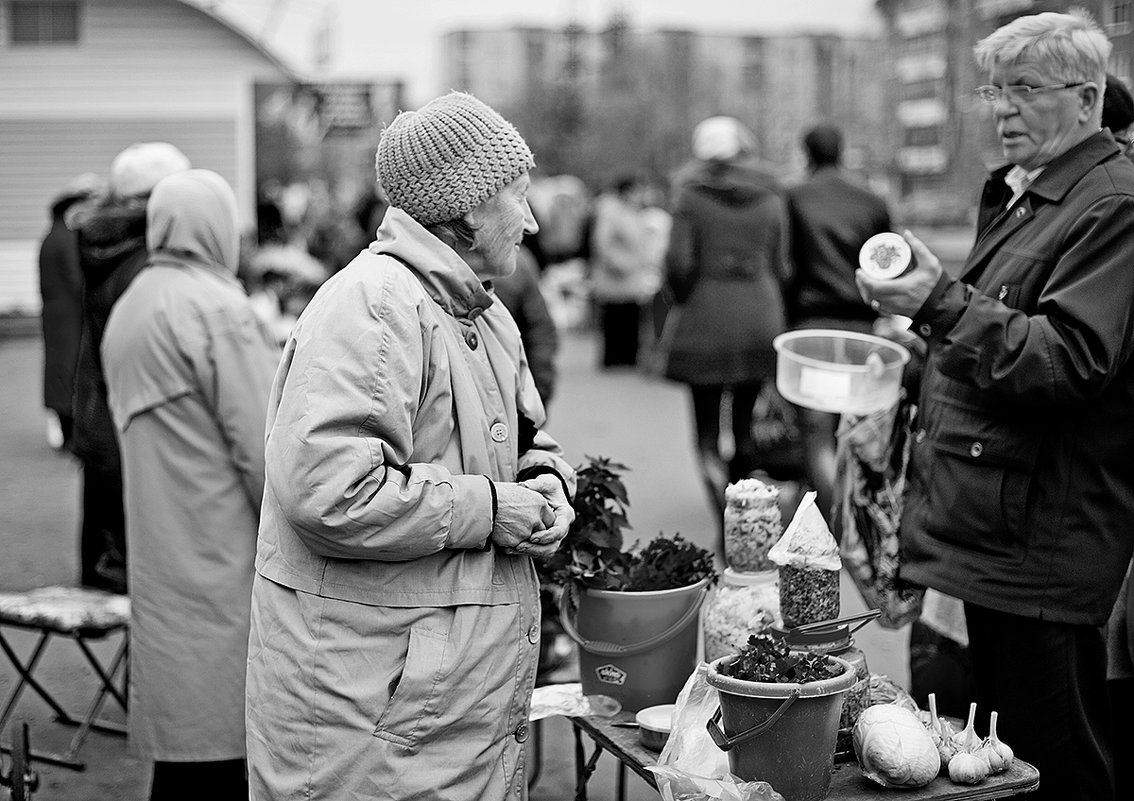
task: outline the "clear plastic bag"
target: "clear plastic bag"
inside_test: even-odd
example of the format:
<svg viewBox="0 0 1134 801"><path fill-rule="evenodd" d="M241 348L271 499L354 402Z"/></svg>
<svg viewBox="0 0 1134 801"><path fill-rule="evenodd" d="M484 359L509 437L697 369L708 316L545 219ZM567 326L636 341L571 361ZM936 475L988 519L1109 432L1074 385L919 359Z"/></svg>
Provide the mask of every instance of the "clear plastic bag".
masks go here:
<svg viewBox="0 0 1134 801"><path fill-rule="evenodd" d="M719 702L716 690L708 685L705 675L706 666L703 662L690 676L677 699L673 716L672 729L656 765L646 768L656 775L660 794L665 801L785 801L767 782L757 781L746 782L731 774L726 753L719 749L708 734L706 723L716 712Z"/></svg>

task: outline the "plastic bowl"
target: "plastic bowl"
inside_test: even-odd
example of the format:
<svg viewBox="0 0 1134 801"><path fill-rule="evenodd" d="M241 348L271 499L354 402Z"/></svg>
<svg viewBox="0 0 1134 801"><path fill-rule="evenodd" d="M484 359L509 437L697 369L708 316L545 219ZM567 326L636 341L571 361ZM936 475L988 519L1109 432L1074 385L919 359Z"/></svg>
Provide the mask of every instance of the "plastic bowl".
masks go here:
<svg viewBox="0 0 1134 801"><path fill-rule="evenodd" d="M636 718L639 728L640 740L645 748L656 751L661 751L664 747L672 727L672 719L676 704L665 704L647 707L636 713Z"/></svg>
<svg viewBox="0 0 1134 801"><path fill-rule="evenodd" d="M776 337L773 342L777 355L776 385L782 396L792 403L819 411L844 414L864 415L890 407L898 401L902 371L910 356L906 348L892 341L872 335L840 330L814 329L788 332Z"/></svg>

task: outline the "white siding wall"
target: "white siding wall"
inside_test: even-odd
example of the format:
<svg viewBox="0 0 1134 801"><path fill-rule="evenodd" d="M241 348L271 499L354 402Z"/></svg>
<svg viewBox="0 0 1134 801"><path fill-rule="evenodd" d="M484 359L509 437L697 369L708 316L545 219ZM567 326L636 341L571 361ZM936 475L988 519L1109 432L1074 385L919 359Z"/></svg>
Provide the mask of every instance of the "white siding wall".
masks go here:
<svg viewBox="0 0 1134 801"><path fill-rule="evenodd" d="M80 40L78 45L14 46L9 43L7 0L0 0L0 312L39 310L35 255L48 221L47 208L53 194L76 174L91 171L105 175L113 156L131 142L161 140L175 142L196 166L215 170L235 185L243 224L252 225L255 201L252 84L258 80L287 80L278 67L248 41L200 11L173 0L80 0Z"/></svg>

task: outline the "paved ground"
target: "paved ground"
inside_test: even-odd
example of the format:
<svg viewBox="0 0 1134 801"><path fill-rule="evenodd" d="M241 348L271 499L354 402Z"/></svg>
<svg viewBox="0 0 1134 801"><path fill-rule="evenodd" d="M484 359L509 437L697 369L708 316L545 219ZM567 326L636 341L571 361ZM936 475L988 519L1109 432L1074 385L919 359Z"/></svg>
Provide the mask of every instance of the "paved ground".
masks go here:
<svg viewBox="0 0 1134 801"><path fill-rule="evenodd" d="M716 528L692 463L691 415L683 389L635 371L597 372L594 340L589 334L568 334L561 358L561 390L551 409L550 430L561 440L574 464L587 455L605 455L633 468L627 478L633 535L647 540L659 531L676 532L709 547ZM41 349L37 337L0 336L0 590L18 590L72 582L76 571L78 472L71 458L53 452L45 442L40 396ZM143 763L129 756L123 738L93 733L83 752L88 768L80 773L48 765L38 765L43 785L36 798L45 801L140 801L145 798L149 772ZM533 801L556 801L573 797L570 728L564 719L550 719L544 726L543 772L532 793ZM93 678L72 644L59 640L45 654L42 677L70 707L81 708L94 688ZM906 635L869 626L856 636L873 669L907 684ZM63 750L72 731L52 721L49 709L34 696L24 696L17 717L30 721L34 745L51 750ZM600 801L614 797L613 762L605 755L591 784L590 798ZM864 608L847 581L843 585L843 612L849 614ZM631 776L628 796L633 801L656 798L645 784ZM0 662L0 695L12 684L13 672L8 664ZM23 655L32 641L18 632L11 638Z"/></svg>

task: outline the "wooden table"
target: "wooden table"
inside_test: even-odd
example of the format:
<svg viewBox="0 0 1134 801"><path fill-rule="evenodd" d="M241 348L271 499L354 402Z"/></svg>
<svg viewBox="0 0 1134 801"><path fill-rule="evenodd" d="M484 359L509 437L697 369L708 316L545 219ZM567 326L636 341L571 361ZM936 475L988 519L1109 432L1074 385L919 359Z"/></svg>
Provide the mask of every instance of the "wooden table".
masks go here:
<svg viewBox="0 0 1134 801"><path fill-rule="evenodd" d="M976 786L956 785L941 775L924 788L913 790L896 790L884 788L865 778L853 760L836 764L828 797L829 801L985 801L1018 795L1038 789L1040 779L1038 769L1016 758L1007 771L988 778ZM626 770L631 770L656 789L656 778L645 766L656 764L658 753L641 746L637 729L620 727L614 724L634 721L633 713L623 712L613 718L583 717L571 718L575 745L576 801L586 801L588 782L603 751L609 752L620 762L617 775L617 799L624 801ZM588 758L583 735L592 741L594 749Z"/></svg>

